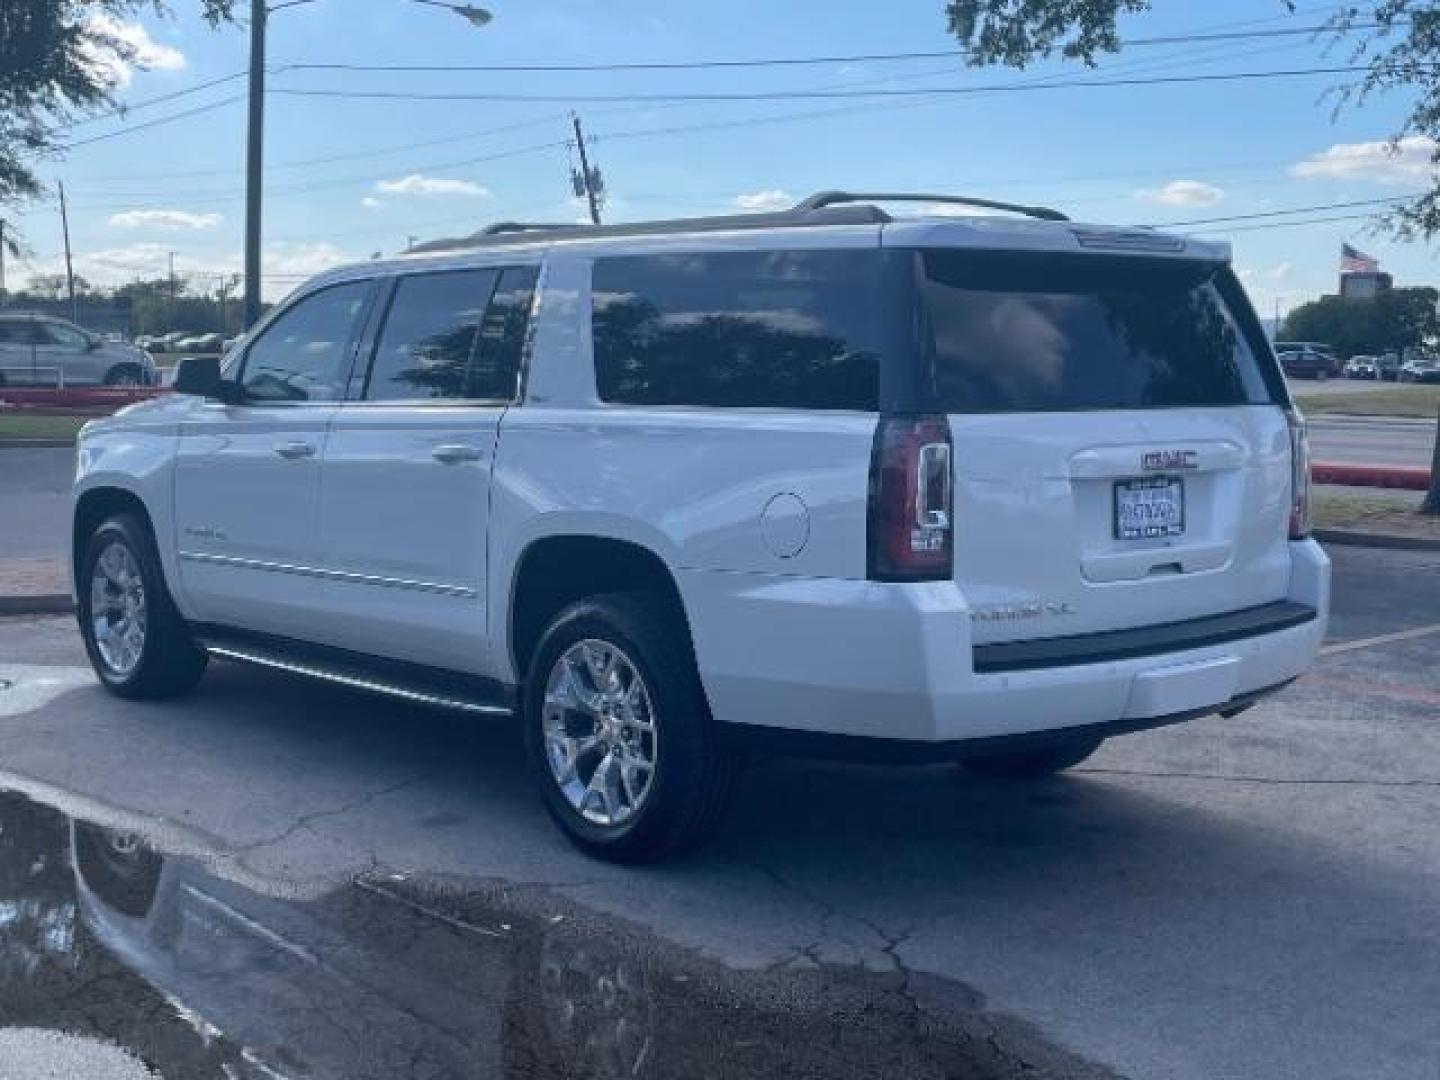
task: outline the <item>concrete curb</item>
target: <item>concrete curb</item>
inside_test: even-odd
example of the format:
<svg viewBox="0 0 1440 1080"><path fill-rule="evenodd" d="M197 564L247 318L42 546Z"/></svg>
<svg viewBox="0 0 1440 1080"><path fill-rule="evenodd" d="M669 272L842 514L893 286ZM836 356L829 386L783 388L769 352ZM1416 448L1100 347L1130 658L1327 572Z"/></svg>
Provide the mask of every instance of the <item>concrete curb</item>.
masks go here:
<svg viewBox="0 0 1440 1080"><path fill-rule="evenodd" d="M1311 531L1315 539L1323 543L1343 545L1368 546L1393 549L1440 552L1440 539L1436 539L1381 533L1373 533L1343 529L1315 529Z"/></svg>
<svg viewBox="0 0 1440 1080"><path fill-rule="evenodd" d="M74 610L72 597L67 593L51 593L47 594L19 595L9 596L0 595L0 616L68 614Z"/></svg>
<svg viewBox="0 0 1440 1080"><path fill-rule="evenodd" d="M1326 462L1316 461L1311 463L1310 473L1312 481L1316 483L1422 491L1429 489L1430 469L1420 466L1379 465Z"/></svg>

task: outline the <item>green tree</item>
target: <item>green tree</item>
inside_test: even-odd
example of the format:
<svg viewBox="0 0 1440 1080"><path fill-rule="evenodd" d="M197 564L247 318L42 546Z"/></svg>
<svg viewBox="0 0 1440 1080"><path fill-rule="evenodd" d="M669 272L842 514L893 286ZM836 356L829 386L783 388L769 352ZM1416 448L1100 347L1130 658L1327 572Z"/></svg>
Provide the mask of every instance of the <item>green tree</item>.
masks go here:
<svg viewBox="0 0 1440 1080"><path fill-rule="evenodd" d="M135 47L114 32L115 21L147 11L165 12L164 0L0 0L0 206L22 202L42 194L42 184L34 170L34 161L64 150L60 132L67 123L115 106L115 64L139 65ZM236 0L200 0L203 15L212 25L231 20ZM7 228L4 243L12 253L20 253L20 238Z"/></svg>
<svg viewBox="0 0 1440 1080"><path fill-rule="evenodd" d="M1363 68L1356 81L1336 87L1339 105L1359 105L1374 96L1396 89L1413 97L1413 104L1392 137L1392 146L1407 135L1436 139L1432 160L1440 167L1440 5L1433 0L1378 0L1373 4L1349 4L1329 17L1320 36L1335 43L1352 65ZM1116 27L1119 16L1149 12L1154 0L949 0L945 8L949 28L965 49L971 66L1004 65L1021 68L1035 61L1057 55L1093 66L1100 55L1120 52L1124 46ZM1440 232L1440 182L1436 180L1429 191L1377 220L1400 238L1429 238ZM1292 0L1268 0L1270 4L1296 11Z"/></svg>
<svg viewBox="0 0 1440 1080"><path fill-rule="evenodd" d="M1341 357L1359 354L1400 353L1410 347L1433 342L1440 333L1440 321L1436 309L1440 294L1434 287L1391 289L1372 298L1344 298L1332 295L1298 306L1287 317L1281 337L1286 340L1324 342L1332 345Z"/></svg>

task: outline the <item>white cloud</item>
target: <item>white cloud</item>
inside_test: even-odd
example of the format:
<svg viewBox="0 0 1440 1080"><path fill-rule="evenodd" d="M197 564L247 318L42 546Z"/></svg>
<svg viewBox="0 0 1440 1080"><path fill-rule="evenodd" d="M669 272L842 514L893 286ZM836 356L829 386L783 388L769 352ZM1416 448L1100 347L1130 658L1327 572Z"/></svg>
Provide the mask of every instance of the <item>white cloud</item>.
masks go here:
<svg viewBox="0 0 1440 1080"><path fill-rule="evenodd" d="M268 246L262 257L262 274L279 275L311 275L344 263L357 261L357 256L344 251L327 242L312 243L276 243Z"/></svg>
<svg viewBox="0 0 1440 1080"><path fill-rule="evenodd" d="M736 195L734 201L735 205L742 210L757 212L772 211L787 209L794 205L798 200L788 192L780 189L769 189Z"/></svg>
<svg viewBox="0 0 1440 1080"><path fill-rule="evenodd" d="M378 193L394 195L443 196L458 196L480 198L489 198L492 194L490 190L472 181L462 179L435 177L414 173L398 179L377 181L375 189Z"/></svg>
<svg viewBox="0 0 1440 1080"><path fill-rule="evenodd" d="M111 215L107 223L116 228L136 228L149 227L167 231L190 230L206 230L216 228L223 220L223 216L217 212L197 213L182 210L160 209L146 209L121 212Z"/></svg>
<svg viewBox="0 0 1440 1080"><path fill-rule="evenodd" d="M1225 193L1223 189L1217 186L1196 180L1174 180L1158 188L1142 189L1135 191L1134 196L1138 200L1169 206L1192 207L1208 207L1216 205L1224 199Z"/></svg>
<svg viewBox="0 0 1440 1080"><path fill-rule="evenodd" d="M385 206L383 201L372 196L364 196L361 200L362 207L369 209L376 209Z"/></svg>
<svg viewBox="0 0 1440 1080"><path fill-rule="evenodd" d="M129 85L135 69L173 71L184 69L187 63L184 53L174 47L155 41L142 23L115 19L105 13L91 15L87 22L87 29L114 42L113 47L92 47L85 50L87 61L100 77L113 87L122 88Z"/></svg>
<svg viewBox="0 0 1440 1080"><path fill-rule="evenodd" d="M1408 136L1394 145L1385 141L1336 144L1292 166L1289 174L1298 179L1360 180L1392 184L1404 184L1424 181L1436 174L1436 167L1431 161L1437 150L1436 140L1423 136Z"/></svg>
<svg viewBox="0 0 1440 1080"><path fill-rule="evenodd" d="M1268 272L1268 276L1273 280L1278 282L1287 280L1291 277L1294 268L1292 263L1287 261L1279 263Z"/></svg>

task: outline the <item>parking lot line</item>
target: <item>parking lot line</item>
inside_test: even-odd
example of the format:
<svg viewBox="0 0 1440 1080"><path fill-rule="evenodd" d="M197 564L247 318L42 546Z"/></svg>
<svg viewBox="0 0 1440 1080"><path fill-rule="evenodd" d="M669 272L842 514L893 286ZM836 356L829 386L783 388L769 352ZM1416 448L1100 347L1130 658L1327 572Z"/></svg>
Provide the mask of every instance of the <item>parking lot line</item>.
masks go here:
<svg viewBox="0 0 1440 1080"><path fill-rule="evenodd" d="M1409 640L1434 634L1440 633L1440 622L1376 636L1335 643L1321 647L1320 654L1326 656L1399 641Z"/></svg>

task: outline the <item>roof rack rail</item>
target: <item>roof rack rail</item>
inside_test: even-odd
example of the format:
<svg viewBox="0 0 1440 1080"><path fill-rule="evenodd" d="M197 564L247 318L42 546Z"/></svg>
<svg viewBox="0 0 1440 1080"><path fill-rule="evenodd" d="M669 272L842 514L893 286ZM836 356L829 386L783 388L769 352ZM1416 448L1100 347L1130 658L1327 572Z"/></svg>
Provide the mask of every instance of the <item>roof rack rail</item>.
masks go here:
<svg viewBox="0 0 1440 1080"><path fill-rule="evenodd" d="M964 196L906 193L857 193L831 190L810 196L789 209L755 213L602 225L555 223L498 222L468 236L427 241L406 250L405 254L464 250L484 246L526 243L541 239L567 240L754 229L770 227L815 227L827 225L885 224L894 219L873 202L888 201L958 204L1017 213L1048 221L1068 221L1069 217L1053 209Z"/></svg>
<svg viewBox="0 0 1440 1080"><path fill-rule="evenodd" d="M970 206L980 208L1007 211L1038 219L1052 221L1070 221L1064 213L1047 207L1013 203L969 196L913 193L855 193L843 191L826 191L810 196L794 206L791 213L804 214L839 204L876 201L940 203Z"/></svg>
<svg viewBox="0 0 1440 1080"><path fill-rule="evenodd" d="M487 226L474 235L482 237L536 231L546 231L576 228L575 224L565 223L532 222L502 221Z"/></svg>

